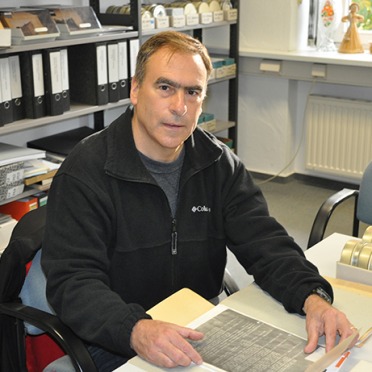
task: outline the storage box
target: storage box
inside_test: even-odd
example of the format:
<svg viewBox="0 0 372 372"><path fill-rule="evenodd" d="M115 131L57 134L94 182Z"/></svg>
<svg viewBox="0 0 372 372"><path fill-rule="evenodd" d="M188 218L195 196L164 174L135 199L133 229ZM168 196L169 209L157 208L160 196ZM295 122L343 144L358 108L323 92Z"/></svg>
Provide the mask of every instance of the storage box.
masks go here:
<svg viewBox="0 0 372 372"><path fill-rule="evenodd" d="M200 24L211 24L213 21L213 14L214 13L210 12L199 13L199 20Z"/></svg>
<svg viewBox="0 0 372 372"><path fill-rule="evenodd" d="M0 188L0 201L4 201L5 200L10 199L19 195L23 193L24 189L24 183L17 185L5 185L1 187Z"/></svg>
<svg viewBox="0 0 372 372"><path fill-rule="evenodd" d="M169 17L167 16L156 16L155 19L155 27L159 29L168 28L169 26Z"/></svg>
<svg viewBox="0 0 372 372"><path fill-rule="evenodd" d="M213 14L213 22L217 23L220 22L224 21L224 13L221 9L220 11L214 11Z"/></svg>
<svg viewBox="0 0 372 372"><path fill-rule="evenodd" d="M2 48L6 48L11 46L11 31L10 29L0 28L0 47Z"/></svg>
<svg viewBox="0 0 372 372"><path fill-rule="evenodd" d="M199 14L187 14L186 17L186 24L187 26L191 26L198 25L199 23Z"/></svg>
<svg viewBox="0 0 372 372"><path fill-rule="evenodd" d="M336 278L350 281L368 285L372 285L372 271L370 270L364 269L354 266L342 263L338 261L336 264Z"/></svg>
<svg viewBox="0 0 372 372"><path fill-rule="evenodd" d="M212 131L216 129L216 119L215 119L213 114L209 113L202 113L199 117L198 122L198 126L203 129L208 131Z"/></svg>
<svg viewBox="0 0 372 372"><path fill-rule="evenodd" d="M55 22L47 9L11 9L9 10L2 10L0 14L0 19L4 27L11 29L11 36L12 44L17 45L45 41L51 41L59 37L60 33Z"/></svg>
<svg viewBox="0 0 372 372"><path fill-rule="evenodd" d="M60 38L62 39L74 37L79 37L88 34L96 34L100 32L102 28L100 23L94 11L91 7L87 6L83 6L81 7L48 7L50 13L57 25L60 31Z"/></svg>
<svg viewBox="0 0 372 372"><path fill-rule="evenodd" d="M7 164L9 165L0 166L0 187L7 186L14 186L23 183L24 175L24 162L15 162L17 163Z"/></svg>

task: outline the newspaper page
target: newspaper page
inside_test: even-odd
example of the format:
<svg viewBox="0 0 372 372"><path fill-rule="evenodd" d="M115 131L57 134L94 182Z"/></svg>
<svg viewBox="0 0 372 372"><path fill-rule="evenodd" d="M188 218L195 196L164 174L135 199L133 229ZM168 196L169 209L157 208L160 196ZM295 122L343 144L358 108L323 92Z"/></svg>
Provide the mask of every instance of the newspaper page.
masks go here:
<svg viewBox="0 0 372 372"><path fill-rule="evenodd" d="M228 308L196 328L205 334L202 341L194 342L193 345L202 356L205 362L225 371L232 372L248 371L252 372L273 371L277 372L281 371L292 372L306 371L304 370L313 363L305 359L307 355L303 351L306 341L296 336L264 323L241 314Z"/></svg>

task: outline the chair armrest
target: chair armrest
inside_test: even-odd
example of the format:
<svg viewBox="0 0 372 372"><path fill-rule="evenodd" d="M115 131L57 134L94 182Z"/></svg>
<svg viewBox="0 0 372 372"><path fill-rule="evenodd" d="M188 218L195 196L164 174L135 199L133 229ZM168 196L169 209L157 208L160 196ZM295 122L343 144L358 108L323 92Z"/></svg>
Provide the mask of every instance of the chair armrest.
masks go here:
<svg viewBox="0 0 372 372"><path fill-rule="evenodd" d="M229 296L234 293L240 290L236 282L233 278L230 273L227 269L225 269L223 283L223 287L225 292L227 296Z"/></svg>
<svg viewBox="0 0 372 372"><path fill-rule="evenodd" d="M0 313L22 320L31 324L41 329L51 336L62 348L70 357L76 371L84 372L87 371L97 371L96 367L83 341L74 334L71 329L61 322L60 319L56 316L35 308L23 305L22 303L9 302L9 303L0 303Z"/></svg>
<svg viewBox="0 0 372 372"><path fill-rule="evenodd" d="M310 234L307 248L311 247L323 239L326 228L328 224L330 218L336 207L351 197L355 198L354 212L353 235L357 235L357 231L359 225L356 219L356 207L359 191L345 188L332 195L323 203L319 209L314 221Z"/></svg>

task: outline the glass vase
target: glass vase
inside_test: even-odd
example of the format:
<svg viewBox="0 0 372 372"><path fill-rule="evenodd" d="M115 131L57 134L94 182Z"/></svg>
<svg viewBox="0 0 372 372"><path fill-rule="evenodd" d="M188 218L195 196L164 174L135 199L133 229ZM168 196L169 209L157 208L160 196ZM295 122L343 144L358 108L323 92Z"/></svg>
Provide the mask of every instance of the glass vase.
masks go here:
<svg viewBox="0 0 372 372"><path fill-rule="evenodd" d="M316 46L317 50L326 52L331 51L337 51L334 41L334 36L336 31L340 24L342 16L342 0L319 0L318 7L318 18L317 39Z"/></svg>

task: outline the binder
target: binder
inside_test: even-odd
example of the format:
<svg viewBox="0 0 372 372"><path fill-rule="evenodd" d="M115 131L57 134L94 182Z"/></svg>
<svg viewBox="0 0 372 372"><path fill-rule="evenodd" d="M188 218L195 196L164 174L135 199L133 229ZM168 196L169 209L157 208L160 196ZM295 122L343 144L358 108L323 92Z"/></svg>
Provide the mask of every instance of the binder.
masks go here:
<svg viewBox="0 0 372 372"><path fill-rule="evenodd" d="M122 41L118 42L118 58L119 80L119 95L120 99L124 99L129 98L129 83L128 54L127 47L128 49L127 42L125 41Z"/></svg>
<svg viewBox="0 0 372 372"><path fill-rule="evenodd" d="M60 51L61 55L61 70L62 92L62 101L63 111L69 111L70 109L70 102L69 81L69 76L68 55L68 49L63 47Z"/></svg>
<svg viewBox="0 0 372 372"><path fill-rule="evenodd" d="M68 57L70 69L70 96L72 101L93 105L102 105L107 104L109 99L108 90L107 50L106 42L101 42L99 43L93 43L74 46L69 47L68 53Z"/></svg>
<svg viewBox="0 0 372 372"><path fill-rule="evenodd" d="M0 108L0 125L11 123L13 120L13 110L11 90L11 85L10 68L9 57L2 57L0 60L0 83L1 81L0 87L1 91Z"/></svg>
<svg viewBox="0 0 372 372"><path fill-rule="evenodd" d="M138 54L140 45L139 44L139 39L130 39L129 42L129 58L130 60L129 65L130 75L131 79L133 77L135 73L137 56Z"/></svg>
<svg viewBox="0 0 372 372"><path fill-rule="evenodd" d="M19 55L13 55L9 57L10 68L11 86L11 91L13 111L13 121L15 121L23 119L25 115L24 110L24 100L22 90L22 82L21 77L20 62Z"/></svg>
<svg viewBox="0 0 372 372"><path fill-rule="evenodd" d="M27 146L36 149L44 150L44 151L65 156L67 156L75 146L79 142L83 139L92 134L95 133L95 130L89 127L81 127L74 129L37 139L27 142Z"/></svg>
<svg viewBox="0 0 372 372"><path fill-rule="evenodd" d="M47 49L43 50L43 60L44 76L45 90L46 102L47 114L53 116L59 115L63 114L62 89L62 79L61 56L60 49L56 49Z"/></svg>
<svg viewBox="0 0 372 372"><path fill-rule="evenodd" d="M119 86L119 66L118 62L119 56L119 47L117 41L107 43L108 77L108 84L109 102L115 102L119 101L120 97Z"/></svg>
<svg viewBox="0 0 372 372"><path fill-rule="evenodd" d="M46 109L44 85L43 62L42 53L37 51L28 51L20 54L21 70L22 85L24 100L25 116L28 118L38 118L46 116Z"/></svg>

